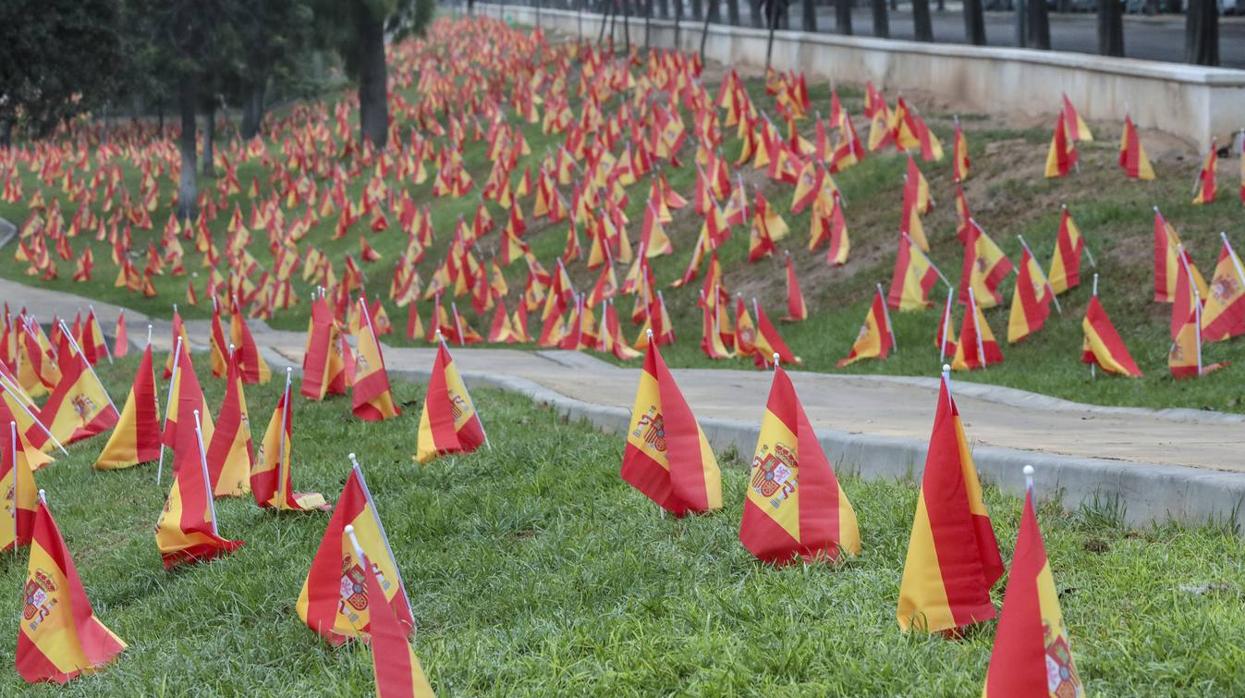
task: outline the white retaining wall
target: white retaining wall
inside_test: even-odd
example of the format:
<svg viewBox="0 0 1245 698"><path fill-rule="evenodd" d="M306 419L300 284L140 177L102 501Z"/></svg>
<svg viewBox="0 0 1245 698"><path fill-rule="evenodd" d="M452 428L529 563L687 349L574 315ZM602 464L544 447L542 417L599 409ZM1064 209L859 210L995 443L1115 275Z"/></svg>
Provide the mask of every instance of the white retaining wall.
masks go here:
<svg viewBox="0 0 1245 698"><path fill-rule="evenodd" d="M1061 93L1066 93L1086 119L1122 122L1126 110L1140 127L1162 130L1204 148L1214 136L1224 145L1233 132L1245 127L1245 71L1099 56L1078 53L891 40L794 31L776 31L772 61L775 68L803 70L809 78L862 85L868 80L887 92L917 91L935 94L953 109L992 114L1054 115L1060 107ZM726 64L764 67L767 35L763 29L710 24L705 57ZM582 23L572 11L541 9L538 23L547 31L576 35ZM536 9L528 6L477 4L478 12L529 25L538 24ZM649 41L660 48L674 45L674 21L653 19ZM680 25L680 45L685 51L699 51L702 23L685 19ZM600 29L600 15L583 13L582 35L595 39ZM640 46L644 40L644 19L630 19L631 41ZM616 44L622 40L623 19L620 15L615 26Z"/></svg>

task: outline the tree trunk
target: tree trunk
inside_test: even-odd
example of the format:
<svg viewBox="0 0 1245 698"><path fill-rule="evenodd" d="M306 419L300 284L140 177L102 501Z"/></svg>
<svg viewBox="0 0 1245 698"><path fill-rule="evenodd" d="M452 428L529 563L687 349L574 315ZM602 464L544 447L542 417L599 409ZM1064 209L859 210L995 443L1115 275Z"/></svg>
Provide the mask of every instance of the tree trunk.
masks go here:
<svg viewBox="0 0 1245 698"><path fill-rule="evenodd" d="M814 0L803 0L802 5L802 29L807 32L817 32L817 27L816 8Z"/></svg>
<svg viewBox="0 0 1245 698"><path fill-rule="evenodd" d="M196 144L196 112L195 108L197 93L193 75L184 75L178 86L178 103L181 125L181 134L178 142L181 162L179 184L177 217L183 221L192 220L197 217Z"/></svg>
<svg viewBox="0 0 1245 698"><path fill-rule="evenodd" d="M981 0L964 0L963 7L963 14L965 23L966 41L973 45L986 45L986 39L983 8Z"/></svg>
<svg viewBox="0 0 1245 698"><path fill-rule="evenodd" d="M387 99L387 69L385 59L383 25L382 20L376 18L368 8L367 2L357 2L359 34L359 79L358 94L360 105L360 131L361 141L368 141L378 149L383 149L387 142L389 119Z"/></svg>
<svg viewBox="0 0 1245 698"><path fill-rule="evenodd" d="M703 17L703 0L691 0L692 19L697 20L701 20Z"/></svg>
<svg viewBox="0 0 1245 698"><path fill-rule="evenodd" d="M912 6L914 26L914 36L917 41L930 42L934 41L930 11L929 0L912 0Z"/></svg>
<svg viewBox="0 0 1245 698"><path fill-rule="evenodd" d="M1186 61L1193 64L1212 66L1219 66L1218 27L1218 10L1216 0L1191 0L1188 7L1186 19Z"/></svg>
<svg viewBox="0 0 1245 698"><path fill-rule="evenodd" d="M719 0L708 0L709 4L708 11L706 12L703 24L699 50L699 55L703 65L705 57L705 50L707 39L709 32L709 24L716 20L717 10Z"/></svg>
<svg viewBox="0 0 1245 698"><path fill-rule="evenodd" d="M1049 16L1046 0L1027 0L1027 11L1028 15L1027 28L1027 39L1026 43L1028 47L1045 50L1049 50L1051 46Z"/></svg>
<svg viewBox="0 0 1245 698"><path fill-rule="evenodd" d="M261 81L250 88L248 95L244 100L240 131L241 139L250 140L260 133L260 127L262 122L264 111L265 81Z"/></svg>
<svg viewBox="0 0 1245 698"><path fill-rule="evenodd" d="M683 0L673 0L674 4L674 35L673 48L676 52L681 50L681 21L683 17Z"/></svg>
<svg viewBox="0 0 1245 698"><path fill-rule="evenodd" d="M761 0L748 0L750 9L750 22L753 27L758 28L765 26L763 20L763 12Z"/></svg>
<svg viewBox="0 0 1245 698"><path fill-rule="evenodd" d="M0 119L0 149L9 149L12 144L12 135L13 121L7 118L5 119Z"/></svg>
<svg viewBox="0 0 1245 698"><path fill-rule="evenodd" d="M164 127L164 105L162 100L157 102L157 111L159 136L163 137Z"/></svg>
<svg viewBox="0 0 1245 698"><path fill-rule="evenodd" d="M873 36L880 38L889 38L889 20L887 0L871 0L873 28Z"/></svg>
<svg viewBox="0 0 1245 698"><path fill-rule="evenodd" d="M1122 9L1120 0L1098 0L1097 34L1098 40L1098 50L1101 55L1124 57L1124 39L1122 17Z"/></svg>
<svg viewBox="0 0 1245 698"><path fill-rule="evenodd" d="M765 65L767 77L771 66L772 49L774 38L774 33L776 28L778 17L778 2L781 0L768 0L764 6L767 11L768 36L766 52L766 63Z"/></svg>
<svg viewBox="0 0 1245 698"><path fill-rule="evenodd" d="M620 0L623 4L624 32L625 53L630 57L631 45L629 26L629 21L631 14L631 0Z"/></svg>
<svg viewBox="0 0 1245 698"><path fill-rule="evenodd" d="M207 107L205 115L204 144L203 152L202 173L204 177L215 177L214 158L215 125L217 108L214 101Z"/></svg>
<svg viewBox="0 0 1245 698"><path fill-rule="evenodd" d="M741 18L739 0L726 0L727 7L728 23L732 26L739 26Z"/></svg>
<svg viewBox="0 0 1245 698"><path fill-rule="evenodd" d="M845 35L853 35L852 22L852 0L836 0L835 6L836 12L836 28L838 33Z"/></svg>
<svg viewBox="0 0 1245 698"><path fill-rule="evenodd" d="M659 0L658 8L661 19L670 19L671 14L670 11L670 0Z"/></svg>

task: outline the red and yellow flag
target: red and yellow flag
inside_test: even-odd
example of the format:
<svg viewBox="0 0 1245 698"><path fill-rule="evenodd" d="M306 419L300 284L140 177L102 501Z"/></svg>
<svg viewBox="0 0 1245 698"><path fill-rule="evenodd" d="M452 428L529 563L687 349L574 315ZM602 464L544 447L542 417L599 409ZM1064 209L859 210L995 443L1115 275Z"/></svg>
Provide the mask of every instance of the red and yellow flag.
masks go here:
<svg viewBox="0 0 1245 698"><path fill-rule="evenodd" d="M258 348L235 296L232 301L230 325L230 333L231 341L240 352L239 359L242 378L248 384L266 384L271 378L271 371Z"/></svg>
<svg viewBox="0 0 1245 698"><path fill-rule="evenodd" d="M967 142L958 118L956 118L954 125L953 152L953 178L957 183L966 181L970 173L970 161Z"/></svg>
<svg viewBox="0 0 1245 698"><path fill-rule="evenodd" d="M988 513L985 506L977 473L947 378L943 376L900 588L897 617L901 629L906 631L914 628L928 632L951 631L994 618L995 610L990 598L990 589L1003 573L1003 565Z"/></svg>
<svg viewBox="0 0 1245 698"><path fill-rule="evenodd" d="M1227 239L1226 234L1221 233L1223 243L1205 301L1202 313L1202 330L1203 340L1208 342L1221 341L1245 333L1245 268Z"/></svg>
<svg viewBox="0 0 1245 698"><path fill-rule="evenodd" d="M63 538L44 500L40 497L34 518L27 576L23 590L23 604L16 649L16 666L18 672L27 683L48 681L62 684L84 673L95 673L114 659L127 646L95 616Z"/></svg>
<svg viewBox="0 0 1245 698"><path fill-rule="evenodd" d="M753 305L756 321L756 333L752 355L755 365L761 368L768 368L773 365L775 353L781 363L789 365L797 365L802 363L802 359L793 353L754 297Z"/></svg>
<svg viewBox="0 0 1245 698"><path fill-rule="evenodd" d="M894 342L888 310L879 284L875 292L869 311L848 356L838 361L836 366L842 368L862 359L870 358L885 359L894 346Z"/></svg>
<svg viewBox="0 0 1245 698"><path fill-rule="evenodd" d="M649 342L632 412L621 469L621 477L664 509L679 517L692 513L707 513L722 507L720 472L714 455L703 433L657 349L656 342Z"/></svg>
<svg viewBox="0 0 1245 698"><path fill-rule="evenodd" d="M1051 178L1064 177L1070 173L1077 164L1078 154L1074 140L1068 137L1066 127L1066 119L1061 115L1057 120L1056 125L1048 151L1045 167L1045 178Z"/></svg>
<svg viewBox="0 0 1245 698"><path fill-rule="evenodd" d="M124 309L119 312L116 324L114 338L114 344L112 354L115 358L122 358L128 355L129 349L129 344L127 328Z"/></svg>
<svg viewBox="0 0 1245 698"><path fill-rule="evenodd" d="M347 479L313 560L296 605L298 615L306 625L333 645L340 645L350 638L365 636L370 632L371 605L362 560L356 556L344 529L352 527L361 547L378 576L384 599L409 633L415 625L406 592L382 524L361 471L356 463Z"/></svg>
<svg viewBox="0 0 1245 698"><path fill-rule="evenodd" d="M214 497L233 496L242 496L250 492L250 474L254 466L254 453L248 411L239 362L239 351L236 347L228 362L226 392L222 401L214 431L207 449L207 464Z"/></svg>
<svg viewBox="0 0 1245 698"><path fill-rule="evenodd" d="M954 370L974 370L1004 361L1003 355L988 323L976 302L976 296L970 289L968 306L963 317L960 336L951 365Z"/></svg>
<svg viewBox="0 0 1245 698"><path fill-rule="evenodd" d="M1047 278L1051 288L1055 294L1061 294L1079 285L1080 279L1079 274L1082 253L1085 249L1084 238L1066 206L1062 206L1059 228Z"/></svg>
<svg viewBox="0 0 1245 698"><path fill-rule="evenodd" d="M1027 490L1022 518L982 696L1059 698L1084 696L1084 688L1077 674L1071 651L1069 635L1064 625L1056 588L1035 512L1032 487Z"/></svg>
<svg viewBox="0 0 1245 698"><path fill-rule="evenodd" d="M970 288L975 294L977 304L984 309L992 308L1000 304L1003 298L1000 286L1002 282L1013 269L1013 264L992 239L975 222L971 222L966 232L962 270L960 282L960 303L967 303Z"/></svg>
<svg viewBox="0 0 1245 698"><path fill-rule="evenodd" d="M381 421L398 416L401 410L394 402L380 345L370 311L362 297L359 301L359 311L365 321L360 324L357 340L356 366L355 379L352 386L352 410L355 416L365 421Z"/></svg>
<svg viewBox="0 0 1245 698"><path fill-rule="evenodd" d="M200 426L190 403L185 403L178 408L185 413L177 425L176 439L173 449L173 484L156 526L155 539L166 570L182 564L206 561L232 552L242 545L241 541L228 540L219 536L212 492Z"/></svg>
<svg viewBox="0 0 1245 698"><path fill-rule="evenodd" d="M15 547L29 545L37 502L37 488L32 471L23 455L17 422L9 420L0 423L0 493L4 494L7 512L0 516L0 551L6 551Z"/></svg>
<svg viewBox="0 0 1245 698"><path fill-rule="evenodd" d="M377 607L377 612L369 618L369 636L373 662L373 670L378 698L433 698L434 694L424 674L422 667L409 642L411 628L404 626L403 620L389 604ZM370 559L356 539L354 526L346 526L345 530L350 540L364 578L363 582L367 598L379 598L387 593L382 580L376 572L377 564Z"/></svg>
<svg viewBox="0 0 1245 698"><path fill-rule="evenodd" d="M312 302L307 341L303 361L302 383L299 391L304 397L319 401L327 395L345 394L347 387L345 353L340 329L326 298L320 297Z"/></svg>
<svg viewBox="0 0 1245 698"><path fill-rule="evenodd" d="M1130 116L1126 115L1119 150L1118 162L1128 178L1147 180L1155 180L1155 173L1140 141L1137 128L1131 120Z"/></svg>
<svg viewBox="0 0 1245 698"><path fill-rule="evenodd" d="M890 287L887 299L889 307L902 311L922 310L932 306L927 296L941 276L938 270L908 235L901 234Z"/></svg>
<svg viewBox="0 0 1245 698"><path fill-rule="evenodd" d="M165 364L162 379L168 380L172 377L173 369L176 359L175 355L178 340L180 339L183 346L188 350L190 345L189 339L185 329L184 323L177 309L176 303L173 307L171 344L174 348L174 352L169 354Z"/></svg>
<svg viewBox="0 0 1245 698"><path fill-rule="evenodd" d="M1175 300L1178 282L1183 267L1187 264L1189 270L1197 287L1198 293L1204 298L1208 296L1207 284L1186 249L1182 247L1180 237L1155 206L1155 214L1153 231L1154 275L1154 301L1170 303Z"/></svg>
<svg viewBox="0 0 1245 698"><path fill-rule="evenodd" d="M808 312L803 293L802 293L792 258L788 252L786 256L787 308L787 314L781 319L790 322L807 320Z"/></svg>
<svg viewBox="0 0 1245 698"><path fill-rule="evenodd" d="M1082 362L1088 364L1095 364L1108 372L1131 377L1140 377L1142 373L1131 356L1096 295L1089 302L1082 324L1083 333Z"/></svg>
<svg viewBox="0 0 1245 698"><path fill-rule="evenodd" d="M1049 315L1054 296L1045 276L1027 246L1023 246L1019 272L1013 293L1008 326L1008 342L1014 344L1041 329Z"/></svg>
<svg viewBox="0 0 1245 698"><path fill-rule="evenodd" d="M1192 201L1194 205L1208 204L1214 201L1217 193L1216 176L1217 160L1218 156L1216 142L1212 139L1209 149L1205 157L1196 182L1194 197Z"/></svg>
<svg viewBox="0 0 1245 698"><path fill-rule="evenodd" d="M418 431L416 462L427 463L441 455L473 452L488 441L483 426L464 383L443 339L439 345L430 377Z"/></svg>
<svg viewBox="0 0 1245 698"><path fill-rule="evenodd" d="M286 386L270 420L258 453L255 466L250 475L250 485L255 501L260 507L273 508L279 511L302 511L328 508L324 496L318 493L297 493L292 488L292 416L293 408L290 389L290 375L287 369Z"/></svg>
<svg viewBox="0 0 1245 698"><path fill-rule="evenodd" d="M61 379L39 413L39 420L62 445L67 445L107 431L117 424L119 415L109 396L83 355L79 351L70 350L70 356L61 359L63 367ZM43 446L49 436L42 429L35 428L27 432L28 439L37 447Z"/></svg>
<svg viewBox="0 0 1245 698"><path fill-rule="evenodd" d="M159 458L161 449L159 408L156 390L152 350L149 344L145 349L118 422L93 467L102 470L127 468L142 463L152 462Z"/></svg>
<svg viewBox="0 0 1245 698"><path fill-rule="evenodd" d="M54 461L45 451L55 447L54 442L49 438L43 450L34 446L26 436L31 429L40 430L44 429L34 413L36 408L26 395L17 393L17 388L0 379L0 425L16 422L18 426L19 459L25 462L32 471L37 471ZM1 371L0 378L4 378Z"/></svg>
<svg viewBox="0 0 1245 698"><path fill-rule="evenodd" d="M182 406L189 404L191 411L199 410L201 419L201 429L206 440L210 443L214 432L213 421L196 374L187 344L181 344L174 347L178 357L171 379L166 407L162 437L162 444L171 447L175 444L177 425ZM191 413L185 413L188 418Z"/></svg>
<svg viewBox="0 0 1245 698"><path fill-rule="evenodd" d="M861 547L856 515L831 466L786 372L780 367L776 367L753 461L739 534L741 543L759 559L778 564L791 562L798 558L835 560L844 552L856 556Z"/></svg>

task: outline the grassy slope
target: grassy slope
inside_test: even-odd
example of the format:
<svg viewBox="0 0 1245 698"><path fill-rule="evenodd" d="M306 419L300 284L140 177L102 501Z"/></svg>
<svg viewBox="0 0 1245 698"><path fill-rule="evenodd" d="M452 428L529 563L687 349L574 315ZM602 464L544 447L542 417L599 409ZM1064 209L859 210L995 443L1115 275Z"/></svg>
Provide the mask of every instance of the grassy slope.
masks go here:
<svg viewBox="0 0 1245 698"><path fill-rule="evenodd" d="M347 472L346 451L358 449L412 599L419 629L415 647L441 695L937 695L972 695L980 689L994 634L990 625L957 642L899 633L894 608L916 493L911 483L844 481L860 518L865 551L840 568L818 565L773 569L755 562L736 541L746 477L735 454L723 454L725 511L680 522L665 516L617 477L622 442L504 393L481 391L476 397L495 449L418 468L410 462L422 388L401 382L394 387L408 410L395 422L367 425L347 418L343 399L315 405L298 399L294 420L295 485L335 497ZM98 615L131 646L113 666L68 688L25 688L12 670L0 675L0 694L95 695L364 695L371 690L370 657L360 645L332 650L298 622L293 605L328 514L274 516L244 499L218 503L221 532L247 544L232 557L166 574L161 567L151 531L167 491L154 485L154 466L101 474L88 468L103 439L72 446L70 455L39 475ZM1245 616L1240 585L1245 543L1229 530L1166 527L1126 533L1106 511L1067 514L1045 506L1039 514L1080 672L1092 695L1234 695L1245 690ZM1005 558L1010 559L1021 502L989 488L985 491ZM0 559L0 614L17 617L26 557L23 551ZM271 385L248 390L255 431L263 431L279 389ZM131 359L100 370L114 396L121 396L137 363ZM204 376L209 402L218 403L222 383ZM12 657L15 632L3 638L3 652Z"/></svg>
<svg viewBox="0 0 1245 698"><path fill-rule="evenodd" d="M1005 347L1006 363L965 377L1096 403L1245 411L1234 385L1240 381L1242 354L1240 342L1206 346L1205 361L1232 360L1238 365L1205 380L1175 382L1166 368L1168 306L1150 303L1150 256L1151 206L1157 203L1180 232L1208 279L1218 247L1218 230L1233 231L1242 216L1235 196L1234 159L1220 164L1220 202L1198 208L1189 204L1188 185L1198 165L1196 153L1157 134L1146 134L1160 179L1152 183L1128 182L1114 165L1116 124L1094 124L1099 141L1082 146L1082 171L1066 180L1048 181L1041 177L1050 126L1027 118L1009 123L979 115L964 115L974 173L966 186L975 217L1016 262L1020 256L1015 234L1022 234L1046 267L1056 232L1059 203L1068 203L1098 261L1104 303L1146 376L1142 380L1092 379L1080 361L1080 319L1089 296L1088 283L1062 298L1064 316L1053 316L1044 330L1017 347ZM819 255L804 253L809 213L786 217L793 234L779 246L793 251L812 316L806 323L781 327L785 337L810 370L831 371L836 359L846 355L861 323L874 283L889 283L898 218L903 158L887 151L837 177L848 202L847 217L853 248L848 266L830 270ZM738 228L721 253L729 289L758 297L775 320L783 313L785 290L780 258L746 265L747 231ZM865 362L845 370L855 373L932 374L939 364L933 342L937 311L894 316L900 352L885 362ZM163 314L184 296L185 278L157 278L161 297L147 300L110 286L114 274L105 247L96 246L97 280L88 285L70 283L71 264L61 263L62 277L48 285ZM924 222L933 246L932 258L954 282L959 276L961 247L952 241L955 222L949 161L922 164L939 206ZM681 366L742 366L740 362L711 362L699 352L700 321L693 289L666 293L681 341L667 351L668 361ZM431 199L429 183L408 186L417 201L430 201L438 237L420 271L425 280L442 258L456 219L475 210L478 189L462 199ZM677 253L655 261L656 278L664 285L683 273L700 221L684 211L669 228ZM527 240L548 269L565 244L566 224L552 225L532 223ZM386 258L368 268L371 289L386 288L392 260L403 244L402 235L393 229L369 240ZM345 253L357 254L360 223L345 240L331 242L332 220L315 227L308 239L339 261ZM630 238L637 241L649 178L630 188ZM538 124L524 127L534 153L519 164L532 167L559 138L541 133ZM482 144L469 142L465 160L478 188L490 170ZM1004 283L1005 304L986 313L997 337L1004 341L1013 277ZM782 212L790 205L790 188L766 183L760 175L746 175L751 187L759 184ZM667 170L671 183L689 198L695 176L688 149L684 168ZM950 114L928 106L925 115L950 152ZM857 89L840 90L863 138L869 129L859 116L862 103ZM305 304L274 319L275 327L305 328ZM512 310L526 274L520 263L505 271L512 290L507 303ZM753 98L772 115L773 103L756 79L747 81ZM596 277L577 263L570 268L577 286L587 291ZM25 279L7 254L0 258L0 275ZM814 84L811 98L817 106L828 106L828 87ZM262 171L256 161L239 168L243 184ZM495 234L480 243L481 259L487 259L499 242ZM0 202L0 214L22 221L25 211ZM723 151L732 158L740 148L731 128ZM169 213L167 195L153 218L158 229ZM406 312L388 304L389 315L400 329ZM506 212L489 203L494 220L504 225ZM257 243L251 251L264 263L268 253ZM459 308L472 318L469 301L462 297ZM136 230L136 248L146 243L145 234ZM474 319L477 330L487 329L487 319ZM32 192L36 180L26 174L27 192ZM717 72L706 79L716 92ZM366 181L361 176L354 184L356 195ZM622 299L620 310L630 311L630 299ZM190 251L191 268L197 268L197 255ZM213 226L223 232L225 214Z"/></svg>

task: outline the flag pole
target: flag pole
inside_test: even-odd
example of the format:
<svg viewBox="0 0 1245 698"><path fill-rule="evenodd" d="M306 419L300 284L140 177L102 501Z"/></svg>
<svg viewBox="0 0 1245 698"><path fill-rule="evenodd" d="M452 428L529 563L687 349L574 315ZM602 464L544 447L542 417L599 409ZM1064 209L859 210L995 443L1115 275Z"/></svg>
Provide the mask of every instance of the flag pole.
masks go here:
<svg viewBox="0 0 1245 698"><path fill-rule="evenodd" d="M69 455L60 441L52 434L47 426L42 423L34 413L32 413L28 405L18 397L15 401L26 415L32 420L57 448L64 455ZM0 388L2 388L7 392L14 394L15 396L20 394L10 387L7 380L0 380Z"/></svg>
<svg viewBox="0 0 1245 698"><path fill-rule="evenodd" d="M354 452L350 452L348 457L352 464L352 469L357 475L366 500L386 548L388 554L393 564L399 588L401 590L408 609L412 607L395 557L377 507L366 481L360 465ZM414 626L411 631L414 632Z"/></svg>
<svg viewBox="0 0 1245 698"><path fill-rule="evenodd" d="M173 357L173 362L165 408L165 413L161 431L160 446L156 484L159 486L161 481L165 447L163 433L167 430L168 418L172 403L175 386L178 384L180 363L179 359L182 346L182 338L180 333L176 339Z"/></svg>
<svg viewBox="0 0 1245 698"><path fill-rule="evenodd" d="M63 319L62 318L59 322L63 334L64 333L77 357L82 361L91 375L96 381L104 394L113 410L119 413L114 404L110 396L82 351L80 346L69 330Z"/></svg>
<svg viewBox="0 0 1245 698"><path fill-rule="evenodd" d="M214 503L215 496L206 459L206 455L201 428L201 419L199 410L194 410L196 442L202 474L207 495L208 507L211 516L212 534L219 536L216 510Z"/></svg>
<svg viewBox="0 0 1245 698"><path fill-rule="evenodd" d="M1049 293L1058 313L1062 316L1062 308L1050 283L1048 278L1043 273L1044 286ZM1028 255L1030 259L1036 263L1036 258L1027 244L1022 235L1017 234L1017 237L1021 244L1023 249Z"/></svg>
<svg viewBox="0 0 1245 698"><path fill-rule="evenodd" d="M1202 342L1201 327L1202 314L1201 316L1201 304L1200 295L1192 278L1190 276L1190 288L1193 294L1195 317L1196 345L1197 349L1197 371L1199 377L1203 375Z"/></svg>
<svg viewBox="0 0 1245 698"><path fill-rule="evenodd" d="M1226 232L1221 231L1220 236L1224 244L1227 248L1239 281L1245 286L1245 269L1242 268L1242 264L1227 238Z"/></svg>
<svg viewBox="0 0 1245 698"><path fill-rule="evenodd" d="M970 310L973 314L975 329L976 341L979 361L983 370L987 367L987 361L984 352L984 345L981 328L976 326L977 316L978 315L974 292L970 284L968 289L969 293L970 306Z"/></svg>
<svg viewBox="0 0 1245 698"><path fill-rule="evenodd" d="M940 351L939 362L944 363L946 356L946 352L949 336L951 311L955 290L949 287L945 306L942 327L942 340L939 346Z"/></svg>
<svg viewBox="0 0 1245 698"><path fill-rule="evenodd" d="M278 473L277 508L287 501L290 493L281 491L285 488L287 478L280 472L285 466L287 426L289 418L290 400L290 388L292 367L287 366L285 387L283 392L278 454ZM286 468L286 476L290 470Z"/></svg>
<svg viewBox="0 0 1245 698"><path fill-rule="evenodd" d="M941 376L942 380L947 389L949 400L952 399L951 396L952 385L951 380L951 366L945 363L942 365Z"/></svg>
<svg viewBox="0 0 1245 698"><path fill-rule="evenodd" d="M875 283L878 295L884 300L882 304L887 330L890 335L893 349L898 352L897 342L891 319L883 291L880 283Z"/></svg>
<svg viewBox="0 0 1245 698"><path fill-rule="evenodd" d="M1099 275L1096 271L1093 276L1092 295L1095 299L1098 295L1098 287ZM1091 369L1091 380L1096 380L1096 370L1097 360L1090 363Z"/></svg>
<svg viewBox="0 0 1245 698"><path fill-rule="evenodd" d="M1032 495L1034 492L1034 475L1035 471L1032 465L1025 465L1022 472L1023 472L1025 479L1025 484L1026 492Z"/></svg>
<svg viewBox="0 0 1245 698"><path fill-rule="evenodd" d="M13 480L13 501L16 503L21 501L19 494L20 479L17 475L17 461L18 453L17 426L16 421L10 420L9 424L10 450L14 475ZM13 511L13 518L15 537L17 537L18 508L15 503Z"/></svg>

